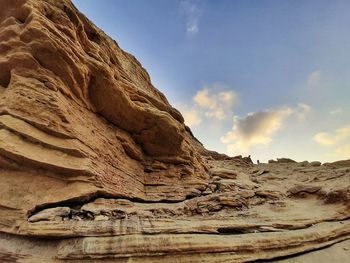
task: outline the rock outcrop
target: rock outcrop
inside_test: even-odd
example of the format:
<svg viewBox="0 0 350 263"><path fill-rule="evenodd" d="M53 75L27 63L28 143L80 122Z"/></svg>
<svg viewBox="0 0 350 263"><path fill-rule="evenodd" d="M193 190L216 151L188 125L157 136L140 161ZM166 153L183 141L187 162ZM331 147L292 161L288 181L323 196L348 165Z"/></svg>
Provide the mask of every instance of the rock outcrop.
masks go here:
<svg viewBox="0 0 350 263"><path fill-rule="evenodd" d="M148 74L134 57L123 50L75 8L69 0L0 0L0 58L0 262L133 262L242 262L280 258L326 247L341 242L332 251L338 251L340 247L349 248L350 230L350 160L326 164L304 162L300 163L284 158L265 164L254 165L248 157L231 157L204 149L185 125L181 115L152 84ZM350 251L344 249L338 260L350 255ZM312 252L323 257L325 253Z"/></svg>

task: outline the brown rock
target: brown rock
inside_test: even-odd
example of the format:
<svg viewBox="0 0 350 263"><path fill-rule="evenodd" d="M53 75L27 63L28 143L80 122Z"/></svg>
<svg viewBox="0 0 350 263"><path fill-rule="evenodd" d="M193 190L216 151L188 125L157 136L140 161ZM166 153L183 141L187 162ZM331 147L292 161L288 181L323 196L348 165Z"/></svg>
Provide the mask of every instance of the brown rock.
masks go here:
<svg viewBox="0 0 350 263"><path fill-rule="evenodd" d="M227 169L222 169L223 168L219 169L212 169L211 172L211 176L215 176L226 179L235 179L237 177L237 173L235 171Z"/></svg>
<svg viewBox="0 0 350 263"><path fill-rule="evenodd" d="M274 199L278 199L283 197L283 194L281 192L268 190L259 190L255 191L256 192L254 193L258 196L266 198Z"/></svg>
<svg viewBox="0 0 350 263"><path fill-rule="evenodd" d="M298 184L300 185L296 185L288 190L288 192L292 195L296 195L302 193L309 193L311 194L319 191L323 187L311 185L304 185Z"/></svg>
<svg viewBox="0 0 350 263"><path fill-rule="evenodd" d="M313 166L320 166L321 164L322 163L318 161L317 161L310 162L310 165Z"/></svg>
<svg viewBox="0 0 350 263"><path fill-rule="evenodd" d="M332 167L350 167L350 159L348 160L342 160L330 163L325 163L324 165Z"/></svg>

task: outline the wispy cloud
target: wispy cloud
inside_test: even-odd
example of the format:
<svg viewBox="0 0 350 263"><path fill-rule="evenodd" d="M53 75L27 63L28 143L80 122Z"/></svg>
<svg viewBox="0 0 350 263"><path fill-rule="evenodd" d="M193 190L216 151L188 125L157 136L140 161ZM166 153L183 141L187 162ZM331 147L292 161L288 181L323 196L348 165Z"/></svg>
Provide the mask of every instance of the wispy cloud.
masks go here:
<svg viewBox="0 0 350 263"><path fill-rule="evenodd" d="M221 138L221 141L227 145L227 152L232 155L246 153L255 145L266 145L272 142L274 136L282 127L287 118L293 115L300 120L304 120L311 111L311 107L308 105L300 102L297 107L293 108L287 107L283 107L276 109L269 109L258 112L249 113L244 117L234 116L233 121L233 126L231 131Z"/></svg>
<svg viewBox="0 0 350 263"><path fill-rule="evenodd" d="M194 0L184 0L180 2L180 10L182 14L186 19L186 30L187 34L195 34L199 32L199 19L202 14L202 11L198 6Z"/></svg>
<svg viewBox="0 0 350 263"><path fill-rule="evenodd" d="M300 121L302 121L304 120L311 114L312 110L311 106L307 104L303 103L298 103L298 104L294 111L295 114Z"/></svg>
<svg viewBox="0 0 350 263"><path fill-rule="evenodd" d="M329 112L329 114L333 116L337 115L341 115L343 113L343 109L339 107L338 107L334 109Z"/></svg>
<svg viewBox="0 0 350 263"><path fill-rule="evenodd" d="M322 146L328 147L328 156L335 159L350 159L350 125L336 129L334 132L330 133L326 132L322 132L315 134L313 138L316 143Z"/></svg>
<svg viewBox="0 0 350 263"><path fill-rule="evenodd" d="M321 132L314 135L313 140L317 143L321 145L334 145L336 142L336 140L329 134L325 132Z"/></svg>
<svg viewBox="0 0 350 263"><path fill-rule="evenodd" d="M307 77L306 83L308 88L316 88L320 85L321 81L321 74L322 74L321 70L316 70L312 72L311 72Z"/></svg>
<svg viewBox="0 0 350 263"><path fill-rule="evenodd" d="M350 125L348 126L342 127L337 129L332 133L322 132L315 134L313 138L315 142L321 145L325 146L336 145L344 142L348 140L350 140Z"/></svg>

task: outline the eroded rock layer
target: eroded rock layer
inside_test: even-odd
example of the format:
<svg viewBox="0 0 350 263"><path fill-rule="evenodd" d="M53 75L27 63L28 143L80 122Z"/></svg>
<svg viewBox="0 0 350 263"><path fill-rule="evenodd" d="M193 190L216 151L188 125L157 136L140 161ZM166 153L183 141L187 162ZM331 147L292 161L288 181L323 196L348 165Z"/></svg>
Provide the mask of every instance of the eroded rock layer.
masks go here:
<svg viewBox="0 0 350 263"><path fill-rule="evenodd" d="M0 117L0 262L153 262L241 262L279 258L325 247L339 242L347 248L350 237L350 160L330 164L310 163L297 163L285 158L266 164L254 165L249 158L231 157L204 149L184 124L181 114L169 104L163 94L154 88L147 73L133 56L121 50L117 44L96 27L67 0L0 0ZM340 259L349 254L345 248Z"/></svg>

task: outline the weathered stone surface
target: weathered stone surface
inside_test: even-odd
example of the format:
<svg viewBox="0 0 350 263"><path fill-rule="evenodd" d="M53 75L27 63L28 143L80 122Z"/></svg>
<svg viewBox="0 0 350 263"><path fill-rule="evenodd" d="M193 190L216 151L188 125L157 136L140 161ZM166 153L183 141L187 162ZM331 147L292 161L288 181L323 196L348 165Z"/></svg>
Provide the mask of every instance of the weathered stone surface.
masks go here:
<svg viewBox="0 0 350 263"><path fill-rule="evenodd" d="M69 0L0 0L0 27L0 262L166 262L241 262L279 258L326 247L350 239L350 161L346 160L322 165L317 162L298 163L285 157L268 164L253 164L250 157L231 157L205 149L184 124L181 114L169 104L163 94L154 88L147 73L133 56L125 52L75 8Z"/></svg>
<svg viewBox="0 0 350 263"><path fill-rule="evenodd" d="M45 221L62 220L63 217L67 217L70 213L70 208L68 207L54 207L56 208L51 208L45 209L28 218L28 221L32 223L34 222Z"/></svg>

